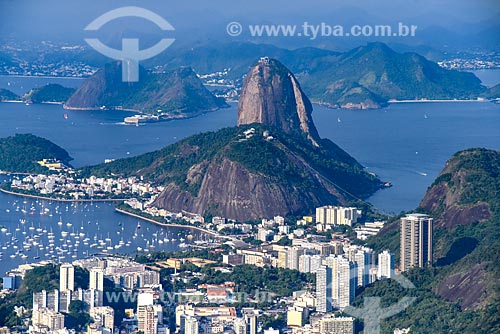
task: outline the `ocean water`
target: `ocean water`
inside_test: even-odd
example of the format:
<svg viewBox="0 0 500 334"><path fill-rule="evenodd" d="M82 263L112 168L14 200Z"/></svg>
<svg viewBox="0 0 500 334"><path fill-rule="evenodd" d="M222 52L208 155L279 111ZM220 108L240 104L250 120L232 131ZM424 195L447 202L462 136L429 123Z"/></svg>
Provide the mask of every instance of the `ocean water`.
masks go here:
<svg viewBox="0 0 500 334"><path fill-rule="evenodd" d="M84 79L77 78L53 77L35 77L13 76L4 76L0 76L0 88L7 89L21 96L26 93L31 89L41 87L48 84L59 84L66 87L76 88L80 86Z"/></svg>
<svg viewBox="0 0 500 334"><path fill-rule="evenodd" d="M477 70L471 71L483 82L481 83L487 87L492 87L496 85L500 84L500 69L482 69L481 70Z"/></svg>
<svg viewBox="0 0 500 334"><path fill-rule="evenodd" d="M159 149L180 139L200 132L211 131L236 124L237 110L235 104L228 108L205 114L195 118L165 122L145 124L138 126L124 124L122 119L134 113L119 111L82 111L64 110L61 105L37 104L27 105L20 103L1 103L0 108L0 137L4 137L18 133L32 133L50 140L67 150L74 159L71 163L74 167L102 163L107 159L123 158Z"/></svg>
<svg viewBox="0 0 500 334"><path fill-rule="evenodd" d="M500 105L487 102L457 102L453 103L410 103L392 104L388 108L377 110L333 110L316 106L313 116L320 135L330 139L339 145L353 156L370 171L375 172L382 180L391 182L393 187L379 191L368 199L374 206L387 213L396 213L416 208L428 187L444 167L447 160L457 151L469 148L478 147L500 150Z"/></svg>
<svg viewBox="0 0 500 334"><path fill-rule="evenodd" d="M198 232L193 230L174 227L166 228L125 215L115 212L113 204L101 202L97 203L64 203L18 197L1 193L0 201L0 275L22 263L28 263L51 259L63 262L87 257L93 254L110 254L119 253L133 256L140 251L176 251L180 249L179 245L207 238Z"/></svg>
<svg viewBox="0 0 500 334"><path fill-rule="evenodd" d="M391 104L388 108L377 110L354 110L330 109L315 105L313 116L320 135L332 140L352 155L366 167L394 185L391 189L381 190L370 199L375 206L386 212L398 212L415 208L428 187L452 154L459 150L474 147L500 149L500 105L487 102L459 102L455 103L411 103ZM66 111L59 105L26 105L18 103L1 103L0 108L0 137L21 133L32 133L46 138L65 148L75 160L71 163L76 167L100 163L104 160L132 156L158 149L193 134L235 125L237 117L237 108L234 103L228 108L190 119L133 126L123 124L123 119L129 113L113 111Z"/></svg>
<svg viewBox="0 0 500 334"><path fill-rule="evenodd" d="M392 182L392 188L379 191L368 200L381 211L392 213L413 209L417 206L428 187L444 166L447 159L458 150L474 147L500 149L500 106L487 102L451 103L409 103L393 104L382 110L357 110L329 109L318 105L314 106L313 118L321 136L332 140L353 156L370 171L374 172L383 180ZM66 149L74 159L72 163L75 167L100 163L104 160L132 156L158 149L193 134L236 125L237 107L235 103L228 108L189 119L133 126L123 124L123 118L131 114L125 112L111 111L66 111L59 105L25 105L21 103L0 103L0 138L19 133L30 133L47 138ZM33 239L38 227L47 230L38 238L45 238L51 228L56 237L55 246L64 249L62 245L78 241L71 234L79 235L82 226L86 231L85 238L109 239L114 252L135 253L138 247L144 248L153 242L153 232L167 240L180 233L185 237L191 231L166 229L142 222L141 234L133 238L139 220L115 212L111 204L66 205L44 201L24 200L18 197L0 194L0 224L8 230L0 233L0 246L5 245L15 237L19 248L30 232ZM7 249L1 250L0 271L7 270L20 263L33 261L33 257L37 256L35 248L23 253L29 256L25 259L19 257L9 258L14 251L10 243ZM37 80L43 80L43 85L50 79L17 78L17 85L25 87L35 84ZM96 250L84 246L80 240L77 258ZM170 241L155 247L171 250L177 249L178 245ZM12 78L0 76L0 87L5 87L7 82L12 82ZM123 242L131 241L130 246L114 248L123 238ZM71 84L78 85L82 80L72 80ZM38 250L39 255L42 259L46 252ZM63 237L62 231L68 232L69 236ZM66 226L68 220L72 226Z"/></svg>

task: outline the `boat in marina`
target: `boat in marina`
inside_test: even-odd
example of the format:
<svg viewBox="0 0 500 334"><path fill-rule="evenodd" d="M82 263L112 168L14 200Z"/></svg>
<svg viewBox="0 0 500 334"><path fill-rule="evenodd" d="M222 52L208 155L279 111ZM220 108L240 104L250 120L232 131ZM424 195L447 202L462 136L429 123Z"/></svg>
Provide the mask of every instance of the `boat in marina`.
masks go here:
<svg viewBox="0 0 500 334"><path fill-rule="evenodd" d="M88 254L100 252L110 254L122 253L131 254L138 252L167 251L178 249L177 242L181 240L182 247L188 247L193 236L166 228L127 217L114 224L103 223L92 213L97 207L96 203L72 204L50 203L44 200L30 200L6 202L4 206L0 208L7 219L0 226L0 268L13 268L16 264L20 265L30 261L52 260L57 262L78 259ZM34 211L35 215L24 215L20 209L24 208L29 214ZM53 213L56 218L50 218L49 213ZM9 212L4 210L9 207Z"/></svg>

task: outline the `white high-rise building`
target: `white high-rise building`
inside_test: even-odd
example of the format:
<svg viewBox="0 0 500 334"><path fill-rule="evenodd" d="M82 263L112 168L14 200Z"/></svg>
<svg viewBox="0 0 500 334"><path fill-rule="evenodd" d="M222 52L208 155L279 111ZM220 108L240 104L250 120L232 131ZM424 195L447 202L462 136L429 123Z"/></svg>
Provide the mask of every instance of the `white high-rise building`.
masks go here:
<svg viewBox="0 0 500 334"><path fill-rule="evenodd" d="M356 262L358 271L357 274L357 286L367 286L370 282L370 269L374 260L374 252L370 248L364 247L354 246L350 246L346 252L347 256L350 261Z"/></svg>
<svg viewBox="0 0 500 334"><path fill-rule="evenodd" d="M246 333L249 334L256 334L257 332L257 324L258 326L256 310L254 309L248 308L250 309L242 309L243 317L245 321L246 325Z"/></svg>
<svg viewBox="0 0 500 334"><path fill-rule="evenodd" d="M74 291L74 266L68 263L66 263L61 265L60 270L60 287L59 291L62 292L70 291Z"/></svg>
<svg viewBox="0 0 500 334"><path fill-rule="evenodd" d="M90 273L89 288L92 289L99 291L104 291L104 270L99 268L91 268Z"/></svg>
<svg viewBox="0 0 500 334"><path fill-rule="evenodd" d="M49 291L43 290L37 293L33 293L33 310L45 308L57 312L61 312L60 297L61 293L57 290ZM68 294L71 296L71 293ZM64 312L64 307L63 310Z"/></svg>
<svg viewBox="0 0 500 334"><path fill-rule="evenodd" d="M89 283L89 287L91 291L93 290L97 298L95 307L96 306L103 306L104 288L104 270L100 268L92 268L90 271Z"/></svg>
<svg viewBox="0 0 500 334"><path fill-rule="evenodd" d="M391 278L393 277L394 267L394 255L387 250L386 250L379 254L378 255L377 279Z"/></svg>
<svg viewBox="0 0 500 334"><path fill-rule="evenodd" d="M433 219L424 214L409 214L405 217L401 218L400 241L400 249L401 253L400 260L401 262L400 267L401 271L406 271L413 267L423 267L432 265L433 259Z"/></svg>
<svg viewBox="0 0 500 334"><path fill-rule="evenodd" d="M357 222L358 216L358 209L353 207L324 206L316 208L316 223L327 225L346 225L351 226Z"/></svg>
<svg viewBox="0 0 500 334"><path fill-rule="evenodd" d="M199 323L197 319L195 317L191 316L186 316L185 321L184 334L198 334L199 332Z"/></svg>
<svg viewBox="0 0 500 334"><path fill-rule="evenodd" d="M156 334L156 330L158 322L157 320L156 313L152 305L140 305L137 309L138 330L146 334Z"/></svg>
<svg viewBox="0 0 500 334"><path fill-rule="evenodd" d="M355 294L355 290L358 282L357 275L357 264L343 257L337 257L337 267L333 271L333 298L334 306L342 310L346 307L350 305L354 300Z"/></svg>
<svg viewBox="0 0 500 334"><path fill-rule="evenodd" d="M317 269L316 274L316 310L319 312L332 312L332 271L331 267L322 265Z"/></svg>
<svg viewBox="0 0 500 334"><path fill-rule="evenodd" d="M310 272L312 273L316 273L318 269L322 264L322 262L324 258L324 256L320 255L312 255L310 265Z"/></svg>
<svg viewBox="0 0 500 334"><path fill-rule="evenodd" d="M310 273L311 271L311 255L304 254L299 257L299 266L298 270L303 273Z"/></svg>
<svg viewBox="0 0 500 334"><path fill-rule="evenodd" d="M233 329L235 333L236 334L245 334L247 333L246 328L246 323L244 318L238 318L234 320L233 325Z"/></svg>
<svg viewBox="0 0 500 334"><path fill-rule="evenodd" d="M64 322L64 315L55 311L45 308L39 309L34 309L32 313L32 322L34 326L41 326L46 327L45 330L49 330L51 332L55 332L61 330L65 327Z"/></svg>
<svg viewBox="0 0 500 334"><path fill-rule="evenodd" d="M137 310L138 329L145 334L157 334L159 325L161 325L163 321L163 310L161 305L154 304L154 295L151 293L141 293L138 295Z"/></svg>
<svg viewBox="0 0 500 334"><path fill-rule="evenodd" d="M355 291L357 284L357 275L358 271L356 263L342 256L336 256L330 255L325 261L332 271L331 286L331 299L333 308L342 309L350 305L354 299Z"/></svg>
<svg viewBox="0 0 500 334"><path fill-rule="evenodd" d="M298 270L299 268L299 260L300 256L305 254L305 248L293 246L293 247L287 249L287 268L290 269Z"/></svg>
<svg viewBox="0 0 500 334"><path fill-rule="evenodd" d="M154 294L152 293L139 293L138 297L137 298L137 302L138 306L145 305L153 305L154 303Z"/></svg>

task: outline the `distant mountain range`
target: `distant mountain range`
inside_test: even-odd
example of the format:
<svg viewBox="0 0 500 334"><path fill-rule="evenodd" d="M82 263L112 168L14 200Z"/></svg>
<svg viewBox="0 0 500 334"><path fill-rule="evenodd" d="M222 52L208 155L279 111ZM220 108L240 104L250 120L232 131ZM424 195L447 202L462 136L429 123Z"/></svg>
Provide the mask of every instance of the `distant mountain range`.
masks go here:
<svg viewBox="0 0 500 334"><path fill-rule="evenodd" d="M475 75L470 73L446 70L414 53L398 53L381 43L373 43L352 50L333 59L326 59L319 61L315 67L299 76L309 94L321 102L332 104L345 107L352 106L363 109L377 107L391 99L401 100L428 99L467 99L476 98L486 89Z"/></svg>
<svg viewBox="0 0 500 334"><path fill-rule="evenodd" d="M313 48L303 48L295 50L287 50L268 45L244 43L230 43L232 44L201 47L179 52L166 59L166 67L190 66L199 73L210 73L230 69L228 78L238 81L259 56L268 56L278 59L292 70L301 82L305 93L315 102L322 103L335 107L358 108L364 109L382 107L391 99L401 100L428 99L475 99L487 90L473 73L442 69L436 64L415 53L408 52L398 53L382 43L371 43L343 53Z"/></svg>
<svg viewBox="0 0 500 334"><path fill-rule="evenodd" d="M274 58L285 64L301 82L303 91L315 102L333 107L364 109L385 107L390 100L452 99L475 99L479 97L498 98L498 88L487 89L473 73L445 69L413 52L397 52L382 43L372 43L341 53L311 47L289 50L263 44L239 43L219 44L172 51L157 64L168 70L162 74L152 74L141 68L141 81L137 83L123 83L121 79L121 66L119 62L110 63L86 80L66 102L65 107L69 109L125 109L151 113L163 112L175 117L192 116L225 106L224 102L205 88L196 74L208 74L228 70L225 79L232 80L238 89L242 85L244 75L256 60L263 56Z"/></svg>
<svg viewBox="0 0 500 334"><path fill-rule="evenodd" d="M64 107L68 109L122 109L148 113L163 113L174 116L182 117L195 115L227 106L224 100L216 97L206 89L191 68L183 67L161 74L151 74L140 67L140 81L135 83L122 82L121 62L115 62L108 64L85 81L66 102Z"/></svg>

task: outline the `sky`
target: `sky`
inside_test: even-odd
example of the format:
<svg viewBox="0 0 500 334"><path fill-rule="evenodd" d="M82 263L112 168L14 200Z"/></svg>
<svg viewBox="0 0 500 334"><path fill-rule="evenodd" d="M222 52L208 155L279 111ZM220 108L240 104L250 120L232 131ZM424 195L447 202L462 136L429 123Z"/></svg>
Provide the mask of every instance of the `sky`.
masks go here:
<svg viewBox="0 0 500 334"><path fill-rule="evenodd" d="M60 40L71 42L79 41L86 36L83 30L87 24L105 12L119 7L134 5L149 9L165 18L176 28L176 37L179 42L191 43L196 40L227 39L226 26L229 22L236 21L246 24L270 23L275 24L300 24L305 21L314 23L325 22L333 24L389 24L402 21L409 24L417 24L420 30L439 27L446 29L449 34L474 34L486 29L499 26L500 4L498 0L325 0L305 1L281 0L255 0L251 1L217 0L209 1L131 0L0 0L0 37L7 37L19 39ZM126 27L130 30L155 32L156 27L150 23L133 19L127 21L111 23L106 26L110 34Z"/></svg>

